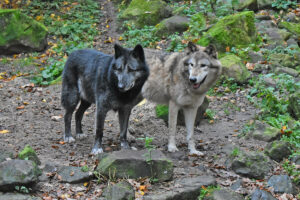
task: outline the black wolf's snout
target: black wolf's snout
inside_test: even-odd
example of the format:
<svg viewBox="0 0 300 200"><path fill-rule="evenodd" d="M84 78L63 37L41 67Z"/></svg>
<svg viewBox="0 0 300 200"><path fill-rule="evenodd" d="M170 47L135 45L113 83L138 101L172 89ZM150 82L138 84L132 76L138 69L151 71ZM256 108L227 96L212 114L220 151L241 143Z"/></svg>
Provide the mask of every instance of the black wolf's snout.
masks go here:
<svg viewBox="0 0 300 200"><path fill-rule="evenodd" d="M125 92L125 84L120 82L119 81L118 86L119 91L123 92L124 90Z"/></svg>
<svg viewBox="0 0 300 200"><path fill-rule="evenodd" d="M193 77L188 79L190 80L191 83L196 83L197 79Z"/></svg>

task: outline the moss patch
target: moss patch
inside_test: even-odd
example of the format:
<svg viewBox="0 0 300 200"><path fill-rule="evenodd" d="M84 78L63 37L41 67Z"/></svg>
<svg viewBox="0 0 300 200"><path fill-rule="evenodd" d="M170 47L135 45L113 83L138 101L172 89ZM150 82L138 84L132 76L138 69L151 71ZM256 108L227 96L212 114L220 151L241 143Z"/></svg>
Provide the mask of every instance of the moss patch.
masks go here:
<svg viewBox="0 0 300 200"><path fill-rule="evenodd" d="M167 122L168 120L168 106L164 105L162 105L158 104L155 108L156 114L157 117L161 119L162 119Z"/></svg>
<svg viewBox="0 0 300 200"><path fill-rule="evenodd" d="M198 43L201 45L206 46L211 43L215 44L218 50L224 52L227 46L232 47L244 47L249 45L253 43L257 43L257 35L256 28L254 22L254 12L250 11L247 11L239 13L233 15L227 16L218 21L214 26L205 33Z"/></svg>
<svg viewBox="0 0 300 200"><path fill-rule="evenodd" d="M27 145L26 145L22 151L18 154L18 157L23 160L30 160L34 162L35 164L40 165L41 163L39 159L36 154L36 153L32 148L31 146Z"/></svg>

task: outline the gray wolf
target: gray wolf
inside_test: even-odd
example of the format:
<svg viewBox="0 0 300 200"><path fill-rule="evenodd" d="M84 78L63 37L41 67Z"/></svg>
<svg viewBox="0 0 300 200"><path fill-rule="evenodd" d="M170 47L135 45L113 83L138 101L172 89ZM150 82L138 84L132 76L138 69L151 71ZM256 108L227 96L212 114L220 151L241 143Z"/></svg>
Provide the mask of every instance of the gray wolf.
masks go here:
<svg viewBox="0 0 300 200"><path fill-rule="evenodd" d="M167 54L158 52L153 50L145 51L146 60L150 68L150 75L142 89L142 95L147 99L157 103L169 105L169 136L168 151L173 152L178 151L176 145L175 136L178 111L182 108L185 118L185 123L187 131L187 141L190 154L204 155L203 153L196 150L193 137L194 131L194 124L196 115L198 108L203 102L206 93L213 85L221 73L222 68L220 62L217 58L217 53L215 48L212 44L205 48L189 43L187 48L184 52Z"/></svg>
<svg viewBox="0 0 300 200"><path fill-rule="evenodd" d="M106 115L109 110L113 110L118 111L119 119L121 148L130 148L127 139L127 130L129 117L132 109L141 99L140 92L144 83L149 75L149 69L146 63L143 49L141 45L136 45L134 49L130 49L124 48L117 44L114 45L115 55L108 55L98 51L89 49L74 51L67 60L62 76L62 84L61 103L65 110L64 120L65 124L64 142L73 142L76 140L72 137L71 130L71 124L72 114L80 101L80 105L75 114L76 130L76 137L81 138L86 137L82 130L81 122L85 111L89 108L92 103L96 103L95 130L96 133L94 145L91 154L98 154L103 152L102 144L103 128Z"/></svg>

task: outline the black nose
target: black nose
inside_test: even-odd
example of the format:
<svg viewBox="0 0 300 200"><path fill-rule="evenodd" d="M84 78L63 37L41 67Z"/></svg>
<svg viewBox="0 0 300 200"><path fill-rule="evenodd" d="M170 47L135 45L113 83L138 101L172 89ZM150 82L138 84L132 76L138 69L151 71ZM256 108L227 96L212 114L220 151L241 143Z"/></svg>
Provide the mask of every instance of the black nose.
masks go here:
<svg viewBox="0 0 300 200"><path fill-rule="evenodd" d="M195 78L191 78L189 79L191 83L195 83L197 79Z"/></svg>

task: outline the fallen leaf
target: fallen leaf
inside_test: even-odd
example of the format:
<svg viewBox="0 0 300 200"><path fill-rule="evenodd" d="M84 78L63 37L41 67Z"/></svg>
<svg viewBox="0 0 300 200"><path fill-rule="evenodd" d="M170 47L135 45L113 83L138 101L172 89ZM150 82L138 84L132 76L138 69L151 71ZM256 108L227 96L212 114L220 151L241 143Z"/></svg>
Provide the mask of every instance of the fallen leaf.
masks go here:
<svg viewBox="0 0 300 200"><path fill-rule="evenodd" d="M29 105L29 103L27 102L23 102L24 105Z"/></svg>
<svg viewBox="0 0 300 200"><path fill-rule="evenodd" d="M74 176L75 172L74 174L74 171L71 171L70 174L70 176Z"/></svg>
<svg viewBox="0 0 300 200"><path fill-rule="evenodd" d="M55 149L59 149L59 146L54 145L50 146Z"/></svg>
<svg viewBox="0 0 300 200"><path fill-rule="evenodd" d="M0 134L6 134L11 132L8 130L0 130Z"/></svg>
<svg viewBox="0 0 300 200"><path fill-rule="evenodd" d="M230 47L228 45L226 48L226 52L229 52L230 51Z"/></svg>
<svg viewBox="0 0 300 200"><path fill-rule="evenodd" d="M57 115L59 116L53 116L50 118L54 121L60 121L58 120L62 119L63 116L61 115Z"/></svg>
<svg viewBox="0 0 300 200"><path fill-rule="evenodd" d="M19 105L16 109L18 110L26 108L24 107L26 106L22 105L20 107Z"/></svg>
<svg viewBox="0 0 300 200"><path fill-rule="evenodd" d="M66 143L63 141L59 141L59 144L64 145Z"/></svg>
<svg viewBox="0 0 300 200"><path fill-rule="evenodd" d="M147 101L148 100L144 99L137 105L140 106L144 105Z"/></svg>
<svg viewBox="0 0 300 200"><path fill-rule="evenodd" d="M119 41L122 41L123 39L123 37L121 35L119 38Z"/></svg>
<svg viewBox="0 0 300 200"><path fill-rule="evenodd" d="M84 185L86 188L89 184L89 182L84 182L83 186Z"/></svg>

